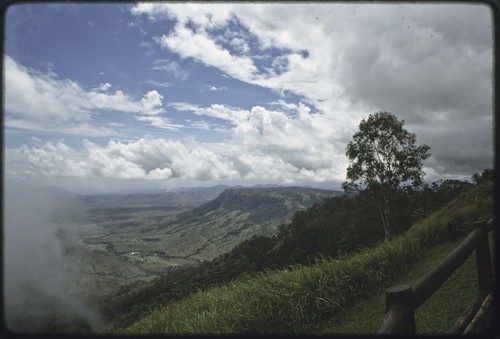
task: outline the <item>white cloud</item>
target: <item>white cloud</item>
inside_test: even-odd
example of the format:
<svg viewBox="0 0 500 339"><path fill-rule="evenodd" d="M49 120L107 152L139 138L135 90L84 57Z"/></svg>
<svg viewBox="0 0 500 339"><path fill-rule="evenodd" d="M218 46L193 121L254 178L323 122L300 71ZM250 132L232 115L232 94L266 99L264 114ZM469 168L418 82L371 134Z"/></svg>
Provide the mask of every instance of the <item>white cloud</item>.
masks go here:
<svg viewBox="0 0 500 339"><path fill-rule="evenodd" d="M148 57L150 57L154 55L155 53L155 51L153 47L153 43L152 42L144 41L140 43L139 42L139 47L144 48L145 50L144 55ZM139 27L139 31L144 35L148 34Z"/></svg>
<svg viewBox="0 0 500 339"><path fill-rule="evenodd" d="M105 92L109 90L112 86L110 83L103 83L99 84L95 89L94 87L94 90L102 92Z"/></svg>
<svg viewBox="0 0 500 339"><path fill-rule="evenodd" d="M183 111L192 113L197 115L208 116L214 118L225 120L234 124L237 124L241 121L248 118L249 111L220 104L213 104L208 107L201 107L197 105L183 102L174 102L167 105L181 112Z"/></svg>
<svg viewBox="0 0 500 339"><path fill-rule="evenodd" d="M110 128L98 126L84 122L66 122L54 124L47 123L18 118L5 117L4 120L5 127L44 132L52 132L76 135L91 137L116 136L120 134L118 132ZM117 127L112 125L108 124L111 127Z"/></svg>
<svg viewBox="0 0 500 339"><path fill-rule="evenodd" d="M133 8L134 14L145 14L157 20L165 17L178 20L173 31L157 40L162 46L178 54L183 58L193 58L218 69L237 79L280 91L288 90L311 99L314 104L340 95L339 89L332 85L331 63L324 61L331 58L332 46L336 43L328 33L314 28L309 21L303 19L304 14L296 12L293 5L268 5L230 4L212 4L205 6L160 5L144 6L140 4ZM268 68L269 73L261 73L256 66L256 61L248 56L233 55L216 42L218 36L212 36L207 32L212 28L225 26L235 16L252 32L264 48L275 47L296 50L308 49L310 57L305 59L300 55L294 52L275 57L273 63L276 69L284 72L279 75L274 74L274 69ZM241 53L248 54L250 46L240 37L232 37L230 44ZM307 6L307 17L325 11L323 7ZM196 32L192 30L188 24L196 24ZM287 72L282 66L288 62ZM289 23L293 18L293 24Z"/></svg>
<svg viewBox="0 0 500 339"><path fill-rule="evenodd" d="M37 172L37 174L42 174L51 176L55 176L64 173L70 176L83 177L87 174L84 165L86 160L84 156L75 152L71 149L62 141L58 141L56 142L47 142L45 143L35 151L30 149L26 146L21 147L20 152L26 157L28 161Z"/></svg>
<svg viewBox="0 0 500 339"><path fill-rule="evenodd" d="M15 118L21 118L35 122L41 122L47 120L54 122L81 121L88 121L90 116L88 111L80 107L76 102L82 100L82 92L78 84L69 80L60 80L55 78L49 74L41 74L19 65L9 56L5 56L4 61L5 83L5 106L6 112ZM40 112L41 108L45 111Z"/></svg>
<svg viewBox="0 0 500 339"><path fill-rule="evenodd" d="M150 124L149 125L160 128L165 129L173 130L177 130L183 127L183 125L175 124L173 123L167 118L162 117L158 116L134 116L134 118L138 121L148 122Z"/></svg>
<svg viewBox="0 0 500 339"><path fill-rule="evenodd" d="M492 43L491 14L487 6L463 4L333 4L329 3L291 4L255 4L225 3L200 5L167 4L141 5L134 7L133 13L157 20L165 18L176 20L175 27L158 39L162 46L184 58L192 58L208 66L215 67L238 80L268 88L278 93L292 92L317 109L329 123L330 133L345 143L352 137L361 118L380 110L387 110L406 120L409 129L436 130L433 126L467 125L466 121L472 119L479 122L482 129L492 125ZM492 163L492 133L488 129L478 133L463 128L459 133L443 133L450 137L450 144L461 144L464 140L485 150L480 166ZM451 151L441 139L424 135L422 142L428 141L438 162L442 159L440 173L450 173L472 160L467 154L444 159ZM198 114L222 115L220 110L210 112L197 109ZM236 22L246 29L237 32L230 29ZM442 113L446 111L447 123L440 123ZM264 58L271 58L271 62L264 64ZM214 28L223 35L212 33ZM243 123L236 128L245 129Z"/></svg>
<svg viewBox="0 0 500 339"><path fill-rule="evenodd" d="M245 54L249 52L250 50L250 48L247 42L242 39L242 38L235 37L231 39L230 43L233 48L237 49L240 53Z"/></svg>
<svg viewBox="0 0 500 339"><path fill-rule="evenodd" d="M333 35L312 24L309 19L325 12L325 6L311 6L304 12L295 12L296 6L278 5L212 4L205 6L173 6L160 4L152 6L136 6L133 11L136 14L145 14L156 20L167 17L178 21L174 29L156 40L164 47L184 58L192 58L201 62L208 66L215 67L234 78L249 83L272 89L278 93L289 91L304 98L307 103L313 105L323 113L330 115L340 123L333 125L332 134L345 134L343 121L347 121L348 128L352 129L356 125L351 121L359 121L365 112L353 108L352 102L346 98L338 81L339 75L337 62L342 59L340 53L342 45L338 34ZM229 44L236 50L234 55L217 42L220 36L212 36L209 30L215 27L222 28L235 17L247 27L262 48L276 48L291 51L275 57L264 73L256 67L263 52L269 57L269 51L264 50L257 52L248 50L249 46L244 40L246 36L229 36ZM305 57L298 51L307 50Z"/></svg>
<svg viewBox="0 0 500 339"><path fill-rule="evenodd" d="M125 127L125 124L121 123L111 122L105 124L113 127Z"/></svg>
<svg viewBox="0 0 500 339"><path fill-rule="evenodd" d="M65 176L81 178L87 177L125 179L149 179L153 180L173 178L178 178L207 180L218 179L234 176L234 172L220 157L209 150L198 146L188 149L179 142L160 139L142 138L136 141L127 143L111 141L106 146L100 146L85 140L82 150L78 151L67 146L61 141L55 142L47 142L40 147L22 147L21 152L39 173L51 176Z"/></svg>
<svg viewBox="0 0 500 339"><path fill-rule="evenodd" d="M149 79L148 79L144 81L144 84L152 85L155 86L165 88L173 87L174 85L174 83L170 82L161 82Z"/></svg>
<svg viewBox="0 0 500 339"><path fill-rule="evenodd" d="M119 89L113 93L108 92L112 85L108 83L104 83L89 91L84 89L77 83L71 80L58 78L52 73L44 74L18 64L10 57L6 55L4 59L5 87L5 118L6 126L10 127L48 131L55 131L72 134L80 134L90 136L117 134L110 129L97 127L92 125L92 115L96 114L96 110L109 110L145 114L157 114L162 111L162 97L157 91L150 91L140 101L136 101Z"/></svg>
<svg viewBox="0 0 500 339"><path fill-rule="evenodd" d="M173 75L174 77L184 81L185 80L189 77L189 72L181 67L181 65L177 62L163 59L159 59L154 61L152 70L160 70L164 71L168 74Z"/></svg>
<svg viewBox="0 0 500 339"><path fill-rule="evenodd" d="M469 89L485 83L481 76L473 76L466 71L486 73L485 67L490 69L491 59L491 30L480 19L490 20L487 7L463 5L424 5L416 7L399 5L307 4L208 4L203 6L176 4L159 4L145 5L139 4L131 11L136 14L144 14L157 20L165 17L178 20L174 30L158 39L162 45L184 58L194 58L210 66L218 68L234 78L281 92L287 90L308 99L311 104L326 113L333 110L348 117L343 108L362 109L366 112L383 109L385 104L401 111L403 102L418 105L424 95L435 93L443 103L449 102L447 96ZM252 58L233 55L216 42L218 37L208 34L213 27L224 27L235 17L254 35L262 48L285 48L292 52L277 56L273 61L276 70L287 62L287 66L282 73L262 73L256 67L257 55ZM414 97L415 92L426 87L423 82L433 75L440 81L432 83L420 97ZM447 24L448 13L463 20L463 25ZM245 40L235 37L232 43L233 47L242 45ZM296 51L307 51L306 59ZM476 81L466 85L470 77ZM487 95L488 91L476 91Z"/></svg>
<svg viewBox="0 0 500 339"><path fill-rule="evenodd" d="M189 124L184 126L184 127L189 128L204 130L208 131L209 130L214 127L216 127L216 125L208 123L208 122L203 120L201 121L193 121L187 120L185 121Z"/></svg>
<svg viewBox="0 0 500 339"><path fill-rule="evenodd" d="M258 106L254 107L250 110L248 119L242 121L233 129L233 139L244 145L248 149L277 158L296 169L296 171L309 170L315 173L319 169L338 169L339 162L344 165L343 154L344 144L336 139L336 135L329 133L334 124L333 120L321 115L310 116L307 108L301 104L299 118L292 118L279 111L270 111ZM336 156L339 152L342 156ZM335 177L326 179L334 179Z"/></svg>
<svg viewBox="0 0 500 339"><path fill-rule="evenodd" d="M183 24L191 21L197 25L200 25L208 27L213 27L224 23L232 14L230 10L230 6L219 4L216 11L213 11L213 7L205 5L201 6L195 3L189 3L169 4L168 6L158 3L139 3L132 8L131 11L134 15L145 15L152 20L159 20L167 18L179 20Z"/></svg>
<svg viewBox="0 0 500 339"><path fill-rule="evenodd" d="M204 85L204 87L208 88L209 91L227 91L228 89L228 88L223 86L219 87L214 86L210 85Z"/></svg>
<svg viewBox="0 0 500 339"><path fill-rule="evenodd" d="M274 102L270 102L269 104L274 105L279 105L279 106L284 108L288 110L296 110L298 109L298 105L294 103L288 103L285 101L281 99L278 100Z"/></svg>
<svg viewBox="0 0 500 339"><path fill-rule="evenodd" d="M150 91L141 99L141 103L143 108L142 112L149 115L155 115L159 113L163 112L162 105L163 96L159 94L156 90L152 90L154 91Z"/></svg>
<svg viewBox="0 0 500 339"><path fill-rule="evenodd" d="M111 141L103 146L85 141L81 149L70 148L61 141L57 142L36 143L32 147L24 146L21 151L27 161L41 174L53 176L88 177L132 179L149 179L153 180L174 178L200 180L241 179L257 179L290 182L301 180L328 181L341 180L342 169L345 164L345 157L335 155L343 151L344 144L340 142L330 132L333 121L322 115L310 115L308 106L300 103L296 109L301 112L294 118L277 111L272 111L256 106L248 111L216 105L201 107L184 103L176 106L183 110L193 110L203 116L218 117L230 122L233 126L226 141L207 143L193 141L187 142L173 141L160 138L142 138L136 141L124 142ZM163 128L179 128L158 116L138 116L142 119ZM207 124L194 122L186 126L196 128L208 128Z"/></svg>
<svg viewBox="0 0 500 339"><path fill-rule="evenodd" d="M405 119L409 130L417 133L418 142L430 144L432 156L426 165L431 173L478 172L477 166L489 167L492 156L492 43L491 20L486 6L451 5L345 4L151 4L141 3L131 9L139 23L141 15L156 21L166 18L174 20L154 41L185 60L192 59L208 67L213 67L238 80L270 89L278 93L292 93L300 97L301 103L291 102L285 97L272 103L274 110L255 105L248 110L221 104L202 105L183 102L168 103L169 108L205 117L207 121L182 121L183 127L163 115L163 96L152 89L141 98L135 99L105 83L92 90L85 90L79 84L25 68L6 56L6 125L42 130L54 128L79 134L108 135L110 130L92 125L94 110L115 110L133 113L136 120L162 129L195 128L226 132L224 143L184 142L149 138L126 142L111 142L104 146L85 142L81 149L70 148L63 143L45 143L23 148L22 153L31 164L47 175L62 175L150 179L180 178L185 179L258 178L288 181L297 180L344 180L346 164L345 145L356 130L360 119L377 110L387 110ZM159 59L152 66L182 80L189 74L177 61ZM235 24L245 29L231 31ZM212 86L208 90L223 89ZM39 108L44 107L43 118Z"/></svg>
<svg viewBox="0 0 500 339"><path fill-rule="evenodd" d="M250 58L231 55L228 51L224 49L220 46L204 32L194 32L182 24L177 24L173 33L169 35L164 35L157 40L161 46L170 50L178 54L182 59L191 58L199 60L208 66L216 67L229 75L238 79L252 79L258 71Z"/></svg>

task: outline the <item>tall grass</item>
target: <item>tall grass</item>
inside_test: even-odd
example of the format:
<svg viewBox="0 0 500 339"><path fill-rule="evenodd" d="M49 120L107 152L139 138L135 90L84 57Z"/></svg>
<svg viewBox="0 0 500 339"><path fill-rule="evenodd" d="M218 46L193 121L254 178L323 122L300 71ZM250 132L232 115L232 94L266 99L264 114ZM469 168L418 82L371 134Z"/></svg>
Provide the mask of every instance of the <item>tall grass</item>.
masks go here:
<svg viewBox="0 0 500 339"><path fill-rule="evenodd" d="M341 314L344 308L373 295L391 284L410 269L419 259L426 249L448 239L447 223L453 216L460 214L468 221L474 221L484 216L493 209L492 184L488 183L466 192L427 219L415 225L406 233L374 247L365 249L355 254L336 259L323 259L311 267L293 266L286 270L265 272L245 281L237 281L194 294L184 299L156 309L123 331L127 333L173 333L196 334L251 333L304 333L312 322Z"/></svg>

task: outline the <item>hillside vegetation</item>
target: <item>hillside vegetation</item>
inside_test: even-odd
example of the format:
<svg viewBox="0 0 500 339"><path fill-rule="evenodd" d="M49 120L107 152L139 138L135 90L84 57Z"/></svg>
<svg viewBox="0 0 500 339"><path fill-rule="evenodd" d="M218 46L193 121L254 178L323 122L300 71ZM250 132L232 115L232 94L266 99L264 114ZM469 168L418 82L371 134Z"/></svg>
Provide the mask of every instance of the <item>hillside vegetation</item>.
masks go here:
<svg viewBox="0 0 500 339"><path fill-rule="evenodd" d="M146 266L148 271L154 271L157 265L147 264L159 261L166 267L177 267L179 262L194 264L201 260L210 260L230 250L240 242L254 235L271 235L275 233L279 224L286 222L298 211L331 196L342 194L341 192L306 188L280 187L229 188L221 185L211 188L156 194L138 194L126 196L115 195L93 196L82 198L88 209L88 218L95 226L83 235L84 243L92 245L104 244L111 252L127 258L135 258Z"/></svg>
<svg viewBox="0 0 500 339"><path fill-rule="evenodd" d="M128 324L156 304L178 299L198 289L230 281L244 272L259 270L263 268L257 261L274 245L274 239L262 235L276 234L279 224L286 222L299 210L304 209L329 197L343 194L342 192L301 187L226 187L216 198L194 208L186 210L174 216L168 215L158 209L174 207L173 200L160 194L126 196L122 199L118 196L91 197L92 210L99 209L105 221L83 238L85 242L93 246L100 246L129 263L134 262L140 270L148 274L142 279L131 280L101 300L102 311L107 321L119 326ZM147 209L148 204L153 207L146 211L135 211L127 214L126 208L116 209L125 198L125 207L135 204L137 208ZM120 219L116 222L107 220L106 216ZM149 283L154 274L158 278Z"/></svg>
<svg viewBox="0 0 500 339"><path fill-rule="evenodd" d="M306 211L296 214L290 225L282 227L278 235L266 241L270 250L255 248L255 258L263 269L255 269L257 261L244 258L251 264L243 265L251 274L232 275L238 279L222 286L223 279L214 279L219 286L207 289L210 285L194 284L203 288L196 293L185 293L177 298L165 297L162 302L156 303L153 311L140 313L141 319L120 332L133 333L303 333L311 331L311 324L322 320L341 316L345 308L371 296L389 286L418 262L427 249L469 230L462 224L491 217L493 206L493 182L485 181L472 188L462 187L454 192L462 192L454 199L435 212L427 216L435 208L423 206L431 201L420 200L422 206L412 206L421 219L410 227L402 228L400 234L390 240L371 247L363 247L362 241L350 247L344 245L349 251L344 252L340 242L331 258L316 259L313 265L283 265L284 258L299 258L292 253L300 253L310 261L322 256L322 252L309 252L306 245L298 247L291 244L295 238L297 244L299 239L313 243L312 236L327 241L330 236L313 234L309 237L299 231L301 218L309 220L303 227L318 231L329 225L326 206L323 214L318 212L323 205L317 205ZM371 240L377 239L376 232L367 228L359 230L349 217L349 208L339 209L337 218L350 224L353 231L349 232L349 227L340 227L338 231L344 230L344 243L362 239L365 231L372 235ZM222 269L234 261L226 261L235 255L234 250L226 255L206 265L205 270L197 271L200 276L209 271L207 267ZM327 199L324 206L331 204L349 203L348 197L340 198ZM282 253L277 262L267 262L273 253ZM441 196L429 194L436 199L436 207L447 190L441 190ZM354 206L350 216L369 217L360 214ZM247 248L253 241L266 242L261 238L256 238L246 243ZM273 266L282 270L268 270ZM289 249L285 255L284 247ZM148 293L154 294L151 288Z"/></svg>
<svg viewBox="0 0 500 339"><path fill-rule="evenodd" d="M240 188L230 188L223 191L217 198L179 215L175 221L166 223L150 234L161 240L161 245L165 247L166 255L187 258L194 260L210 260L230 250L242 241L255 235L270 236L276 233L279 224L286 222L298 211L320 202L329 197L344 194L341 192L299 187L244 187Z"/></svg>
<svg viewBox="0 0 500 339"><path fill-rule="evenodd" d="M415 311L416 334L428 334L447 333L469 305L478 290L478 275L475 255L471 255L426 302ZM317 333L339 334L343 333L368 334L377 332L384 317L385 301L385 291L380 291L379 293L348 308L342 316L327 320L323 323L318 323ZM426 251L422 260L418 262L412 270L398 279L393 285L411 284L435 267L451 252L455 249L466 236L454 241L446 241ZM495 232L489 232L490 240L490 250L495 247ZM492 268L496 267L493 259ZM363 321L359 319L362 313Z"/></svg>

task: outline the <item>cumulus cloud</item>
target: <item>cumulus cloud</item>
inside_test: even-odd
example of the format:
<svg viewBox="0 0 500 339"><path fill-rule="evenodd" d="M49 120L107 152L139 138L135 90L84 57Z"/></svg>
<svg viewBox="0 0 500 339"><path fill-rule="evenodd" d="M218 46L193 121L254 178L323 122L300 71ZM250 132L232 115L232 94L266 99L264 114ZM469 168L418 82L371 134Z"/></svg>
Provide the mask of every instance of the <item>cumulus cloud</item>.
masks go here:
<svg viewBox="0 0 500 339"><path fill-rule="evenodd" d="M92 90L85 90L77 83L71 80L58 78L54 73L42 73L18 64L15 60L6 55L4 59L5 85L5 123L7 127L11 127L45 131L56 131L66 133L93 136L100 136L117 134L109 128L95 126L91 123L93 115L99 110L110 110L146 114L157 114L162 112L162 96L156 91L150 91L138 102L120 90L110 93L112 85L108 83L101 84Z"/></svg>
<svg viewBox="0 0 500 339"><path fill-rule="evenodd" d="M128 142L113 141L104 145L86 142L79 148L54 141L22 148L20 156L47 175L159 179L178 178L187 179L256 178L282 180L344 180L346 164L345 146L355 132L361 118L380 110L389 111L406 120L408 129L417 134L418 142L430 145L432 157L425 163L430 174L443 175L477 172L492 165L492 42L491 17L486 6L430 4L425 5L373 4L244 4L228 3L206 4L184 4L140 3L131 8L137 20L170 21L153 41L183 59L182 63L164 59L153 61L153 68L167 73L178 80L186 80L189 74L181 65L193 60L200 65L215 68L231 78L271 90L283 96L267 105L254 103L252 108L246 109L215 103L169 102L165 107L177 114L166 118L162 95L153 89L140 98L134 99L106 82L86 91L79 84L25 68L6 56L6 125L41 130L64 126L65 131L103 135L111 132L107 128L91 125L95 110L114 110L131 112L136 120L155 127L173 130L188 127L225 133L212 138L218 142L175 141L159 138L145 138ZM156 87L167 87L173 84L145 80ZM48 110L42 120L38 107ZM192 114L207 120L192 121ZM224 89L208 85L207 90ZM180 126L176 121L186 113ZM294 102L285 93L293 94Z"/></svg>
<svg viewBox="0 0 500 339"><path fill-rule="evenodd" d="M23 147L21 151L32 165L36 167L38 172L47 175L60 176L109 178L132 179L167 179L173 177L204 179L218 179L232 175L231 170L220 157L209 150L201 147L187 148L180 142L162 139L142 138L137 141L126 143L111 141L106 146L100 146L89 141L85 140L80 151L68 147L61 141L44 143L41 147Z"/></svg>
<svg viewBox="0 0 500 339"><path fill-rule="evenodd" d="M23 146L20 151L26 160L36 171L45 175L59 176L133 179L167 179L174 178L204 180L235 179L265 179L289 182L297 180L307 180L324 181L341 180L342 166L346 165L344 157L335 155L343 151L344 144L340 142L328 130L334 122L323 115L311 115L308 107L301 103L297 106L297 115L292 117L278 111L271 111L257 105L250 110L236 109L219 105L204 107L178 103L174 105L178 110L189 109L202 116L217 117L230 123L229 138L223 142L202 143L193 141L189 143L158 138L142 138L136 141L124 142L110 141L106 146L85 141L80 149L70 148L63 141L36 143L31 146ZM193 128L207 128L206 124L198 125L194 123ZM143 118L159 118L154 115Z"/></svg>
<svg viewBox="0 0 500 339"><path fill-rule="evenodd" d="M311 108L301 102L297 105L293 105L282 102L293 114L289 114L276 110L270 110L260 106L254 106L250 111L219 104L213 104L207 107L202 107L192 104L179 102L169 104L170 107L180 111L186 111L197 115L220 119L224 122L219 125L222 129L225 123L230 125L225 130L231 135L228 144L238 148L230 158L238 158L242 154L252 154L254 160L262 161L262 156L277 159L292 167L282 167L283 171L292 171L281 177L293 177L292 172L303 180L305 176L312 181L316 175L316 180L330 180L339 179L343 171L341 166L345 165L343 133L333 133L334 129L338 130L336 119L327 115L310 113ZM331 169L323 175L318 175L320 169L327 169ZM229 152L229 147L221 147L219 152ZM242 163L239 158L233 163ZM254 163L250 168L256 168ZM260 175L265 175L263 170ZM337 170L338 174L332 174Z"/></svg>
<svg viewBox="0 0 500 339"><path fill-rule="evenodd" d="M154 91L149 91L141 100L141 104L143 108L143 113L149 115L155 115L163 111L161 107L162 107L162 104L163 96L159 94L156 90L152 90Z"/></svg>
<svg viewBox="0 0 500 339"><path fill-rule="evenodd" d="M98 85L95 89L97 91L101 91L105 92L109 90L112 86L110 83L102 83Z"/></svg>
<svg viewBox="0 0 500 339"><path fill-rule="evenodd" d="M406 120L409 129L418 133L419 141L431 145L433 155L428 165L439 175L468 171L481 171L480 166L491 167L492 149L492 43L491 14L487 6L462 4L389 5L373 4L233 4L226 3L200 6L177 4L139 4L131 11L152 20L173 19L177 23L157 40L164 47L184 58L192 58L205 64L219 69L235 79L274 90L278 93L291 92L316 109L329 121L330 132L346 143L353 135L361 118L380 110L389 111ZM468 152L453 152L455 145L459 148ZM193 107L195 114L208 114ZM477 128L467 129L472 120ZM481 161L477 161L476 154L482 154ZM236 128L244 130L244 123ZM282 105L286 110L294 107ZM272 61L264 63L266 57Z"/></svg>
<svg viewBox="0 0 500 339"><path fill-rule="evenodd" d="M344 153L345 144L341 137L330 132L337 121L327 116L319 114L311 114L309 106L300 103L294 107L288 105L289 109L295 110L296 114L290 115L256 106L249 110L236 109L222 105L214 105L207 107L201 107L184 103L177 103L172 106L180 110L189 110L203 116L217 117L231 124L227 140L218 143L186 142L174 141L161 138L144 138L128 142L110 141L106 146L85 141L80 149L67 146L63 141L45 142L34 140L31 147L23 146L17 156L17 163L22 158L39 174L58 177L164 180L168 179L197 180L244 179L251 180L270 180L290 183L300 181L343 181L343 170L347 165ZM450 155L437 153L438 162L429 161L426 165L432 167L431 173L446 171ZM473 147L461 149L455 146L462 156L471 153L480 158ZM7 158L14 159L12 151ZM154 115L143 118L160 118ZM168 124L163 128L175 128ZM201 128L208 128L205 123Z"/></svg>

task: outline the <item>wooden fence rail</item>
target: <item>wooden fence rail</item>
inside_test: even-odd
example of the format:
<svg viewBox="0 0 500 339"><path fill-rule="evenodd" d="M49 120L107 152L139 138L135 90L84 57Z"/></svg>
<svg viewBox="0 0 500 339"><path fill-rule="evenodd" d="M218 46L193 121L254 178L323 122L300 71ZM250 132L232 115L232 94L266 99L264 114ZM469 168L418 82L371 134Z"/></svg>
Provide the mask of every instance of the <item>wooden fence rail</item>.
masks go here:
<svg viewBox="0 0 500 339"><path fill-rule="evenodd" d="M456 269L460 267L475 249L476 254L479 289L472 302L461 317L457 321L451 331L453 333L464 333L486 300L491 299L493 276L488 236L488 232L493 229L494 219L487 221L479 221L474 223L474 228L458 247L454 250L438 265L411 285L399 285L386 289L386 297L385 316L377 333L382 334L415 334L416 330L414 312L422 304L439 288Z"/></svg>

